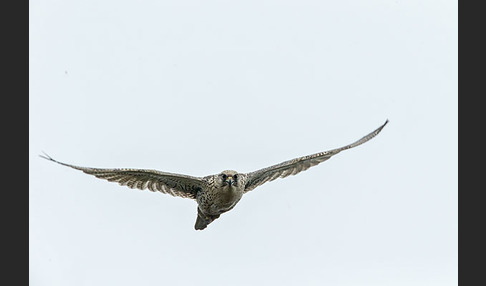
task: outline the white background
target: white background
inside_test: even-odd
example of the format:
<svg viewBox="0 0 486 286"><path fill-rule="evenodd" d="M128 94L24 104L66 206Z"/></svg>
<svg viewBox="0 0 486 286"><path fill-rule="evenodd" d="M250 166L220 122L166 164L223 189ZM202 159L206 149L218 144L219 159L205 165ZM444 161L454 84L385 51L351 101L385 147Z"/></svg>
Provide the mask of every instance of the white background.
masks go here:
<svg viewBox="0 0 486 286"><path fill-rule="evenodd" d="M156 1L74 1L30 0L29 221L30 285L446 285L457 285L457 44L457 1L273 1ZM349 144L382 124L387 118L391 121L378 136L362 146L346 151L299 175L270 182L247 194L232 211L223 215L203 231L195 231L196 202L149 191L132 190L38 158L42 151L61 161L81 166L115 168L145 168L204 177L230 168L247 173L285 160Z"/></svg>

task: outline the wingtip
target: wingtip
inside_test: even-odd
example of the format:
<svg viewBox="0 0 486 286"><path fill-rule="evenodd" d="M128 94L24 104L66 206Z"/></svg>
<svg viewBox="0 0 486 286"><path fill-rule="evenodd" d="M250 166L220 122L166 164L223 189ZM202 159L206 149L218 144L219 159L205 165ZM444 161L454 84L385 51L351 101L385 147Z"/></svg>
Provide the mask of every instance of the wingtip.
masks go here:
<svg viewBox="0 0 486 286"><path fill-rule="evenodd" d="M43 151L40 151L44 154L39 154L39 157L49 160L52 160L52 158Z"/></svg>
<svg viewBox="0 0 486 286"><path fill-rule="evenodd" d="M44 151L40 151L44 154L39 154L39 158L40 157L47 160L54 162L59 163L46 153Z"/></svg>
<svg viewBox="0 0 486 286"><path fill-rule="evenodd" d="M388 123L389 121L387 118L385 122L381 127L379 127L380 132L382 128L383 129Z"/></svg>

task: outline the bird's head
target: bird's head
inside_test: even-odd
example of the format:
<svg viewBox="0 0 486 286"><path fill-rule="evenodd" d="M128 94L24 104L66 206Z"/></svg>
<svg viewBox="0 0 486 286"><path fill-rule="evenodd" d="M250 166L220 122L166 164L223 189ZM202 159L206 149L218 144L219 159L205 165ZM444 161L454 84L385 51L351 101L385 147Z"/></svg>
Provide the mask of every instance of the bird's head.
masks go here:
<svg viewBox="0 0 486 286"><path fill-rule="evenodd" d="M243 175L233 170L225 170L218 175L218 180L220 181L222 186L237 187L241 186L243 177Z"/></svg>

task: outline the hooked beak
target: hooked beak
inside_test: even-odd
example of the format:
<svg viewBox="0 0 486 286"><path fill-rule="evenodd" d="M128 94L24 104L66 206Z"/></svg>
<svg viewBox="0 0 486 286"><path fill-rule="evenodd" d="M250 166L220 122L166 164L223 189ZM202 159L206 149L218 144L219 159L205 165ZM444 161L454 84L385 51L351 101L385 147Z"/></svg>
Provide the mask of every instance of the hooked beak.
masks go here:
<svg viewBox="0 0 486 286"><path fill-rule="evenodd" d="M230 177L232 176L228 177L227 182L231 187L234 182L232 177Z"/></svg>

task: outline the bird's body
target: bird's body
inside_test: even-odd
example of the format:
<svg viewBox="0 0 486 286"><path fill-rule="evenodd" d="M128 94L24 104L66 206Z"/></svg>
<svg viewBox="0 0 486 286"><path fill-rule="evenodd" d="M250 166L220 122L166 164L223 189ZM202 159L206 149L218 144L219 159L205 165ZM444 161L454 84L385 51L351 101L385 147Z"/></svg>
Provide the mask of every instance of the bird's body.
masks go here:
<svg viewBox="0 0 486 286"><path fill-rule="evenodd" d="M41 157L84 172L109 181L113 181L131 188L146 189L157 191L175 196L194 199L198 205L198 215L196 220L195 229L202 230L223 213L232 209L241 199L243 195L266 182L296 174L320 163L325 161L339 152L361 145L377 135L388 122L388 119L383 125L354 143L335 149L301 157L249 173L242 173L232 170L226 170L218 174L202 177L197 177L143 169L108 169L81 167L60 162L46 155Z"/></svg>
<svg viewBox="0 0 486 286"><path fill-rule="evenodd" d="M203 229L210 223L221 215L221 214L230 210L240 201L245 191L245 182L246 176L243 174L239 174L235 171L231 170L226 170L217 175L209 176L202 178L208 182L207 190L199 192L196 196L196 200L198 204L198 216L195 227L197 229Z"/></svg>

